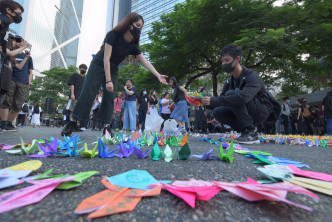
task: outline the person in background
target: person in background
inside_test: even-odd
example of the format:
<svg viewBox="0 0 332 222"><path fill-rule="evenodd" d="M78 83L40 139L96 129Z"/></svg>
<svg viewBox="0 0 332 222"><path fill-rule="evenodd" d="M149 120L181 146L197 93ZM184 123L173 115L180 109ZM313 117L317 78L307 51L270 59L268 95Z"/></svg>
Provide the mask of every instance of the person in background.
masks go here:
<svg viewBox="0 0 332 222"><path fill-rule="evenodd" d="M70 96L71 103L69 109L71 113L70 114L70 122L64 128L61 134L62 136L65 135L70 135L72 131L80 132L83 131L78 125L76 121L72 117L74 109L78 100L80 96L81 92L84 82L86 73L88 68L86 64L81 64L79 67L79 74L77 73L72 74L68 82L68 84L70 87Z"/></svg>
<svg viewBox="0 0 332 222"><path fill-rule="evenodd" d="M121 110L122 104L122 103L124 95L121 91L120 93L119 91L118 96L114 101L114 107L113 116L115 120L116 124L115 129L120 129L121 127L121 116L122 108Z"/></svg>
<svg viewBox="0 0 332 222"><path fill-rule="evenodd" d="M0 67L1 71L0 82L0 105L2 104L5 98L7 93L10 89L11 83L12 70L9 65L3 66L4 63L11 63L11 59L17 55L21 53L28 47L28 43L25 41L23 42L22 47L12 50L7 47L7 38L9 29L9 25L13 23L19 24L22 20L22 15L25 9L19 3L11 0L1 0L0 3L0 52ZM2 131L1 127L0 131Z"/></svg>
<svg viewBox="0 0 332 222"><path fill-rule="evenodd" d="M164 120L162 124L161 125L161 130L159 131L162 131L164 124L165 121L169 119L171 114L171 110L170 109L173 103L172 102L171 97L170 99L170 95L167 91L163 96L163 98L160 103L161 105L162 112L161 115Z"/></svg>
<svg viewBox="0 0 332 222"><path fill-rule="evenodd" d="M322 106L322 110L324 113L324 115L327 120L327 127L326 125L327 131L327 135L332 135L332 91L329 91L327 95L323 100Z"/></svg>
<svg viewBox="0 0 332 222"><path fill-rule="evenodd" d="M137 96L136 92L136 88L134 85L133 81L130 79L129 78L126 82L126 84L124 87L125 100L124 117L123 130L128 130L135 131L136 129L136 100Z"/></svg>
<svg viewBox="0 0 332 222"><path fill-rule="evenodd" d="M25 102L22 106L22 108L19 114L18 113L17 122L17 127L23 127L25 124L25 120L27 117L27 115L29 111L29 106L27 102L25 100Z"/></svg>
<svg viewBox="0 0 332 222"><path fill-rule="evenodd" d="M311 109L307 103L307 102L306 98L302 98L302 113L304 120L304 125L305 123L307 130L308 128L306 135L313 135L313 131L311 125L311 118L312 116Z"/></svg>
<svg viewBox="0 0 332 222"><path fill-rule="evenodd" d="M187 96L187 90L182 86L178 83L175 77L171 77L169 82L170 86L174 89L173 96L173 100L175 104L175 107L170 117L171 119L175 119L178 124L178 128L177 132L186 133L187 133L185 127L185 122L189 122L188 115L188 109L187 102L185 97Z"/></svg>
<svg viewBox="0 0 332 222"><path fill-rule="evenodd" d="M137 98L136 103L137 108L138 112L139 126L139 131L142 132L143 132L145 128L146 114L149 113L149 98L147 94L147 91L144 87L142 90L141 88L140 96Z"/></svg>
<svg viewBox="0 0 332 222"><path fill-rule="evenodd" d="M21 53L12 58L13 68L11 77L9 90L2 104L0 104L0 115L2 122L1 126L2 130L14 132L19 130L11 123L16 119L20 112L24 103L29 92L29 87L31 84L32 76L33 64L32 60L30 56L30 51L26 50L25 53ZM24 45L24 41L21 36L16 36L10 35L9 38L8 44L10 44L12 49L20 49Z"/></svg>
<svg viewBox="0 0 332 222"><path fill-rule="evenodd" d="M161 103L162 99L164 99L164 94L163 94L160 99L159 102L159 113L161 116L162 112L162 107L163 107Z"/></svg>
<svg viewBox="0 0 332 222"><path fill-rule="evenodd" d="M97 129L101 130L101 127L99 123L98 123L96 127L97 117L97 116L101 102L102 102L102 91L98 91L100 92L97 94L92 107L93 116L92 119L92 131L96 130Z"/></svg>
<svg viewBox="0 0 332 222"><path fill-rule="evenodd" d="M284 97L283 100L284 104L283 102L282 107L281 117L283 120L284 129L285 135L288 135L289 134L289 130L290 114L291 112L290 107L289 105L290 101L289 97Z"/></svg>
<svg viewBox="0 0 332 222"><path fill-rule="evenodd" d="M42 111L40 107L40 103L38 102L37 101L32 109L31 117L31 121L30 123L33 127L38 126L40 127L40 116Z"/></svg>

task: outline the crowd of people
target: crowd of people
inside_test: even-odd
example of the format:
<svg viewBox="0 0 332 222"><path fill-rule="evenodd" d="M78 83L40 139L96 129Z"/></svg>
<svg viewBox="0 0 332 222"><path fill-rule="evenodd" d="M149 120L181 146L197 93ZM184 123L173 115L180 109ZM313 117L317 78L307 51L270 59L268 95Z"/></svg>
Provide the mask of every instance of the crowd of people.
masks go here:
<svg viewBox="0 0 332 222"><path fill-rule="evenodd" d="M117 26L107 33L99 50L93 58L89 66L82 64L78 67L80 73L74 73L68 81L70 91L68 103L64 113L65 124L60 135L69 135L74 131L81 131L91 126L92 130L103 130L112 134L115 129L126 131L162 131L169 121L176 121L176 132L184 134L190 131L202 133L215 132L223 132L229 130L241 133L235 142L247 144L259 143L258 132L285 134L297 134L304 135L323 134L326 127L328 136L332 134L332 92L328 93L321 107L316 106L310 107L305 98L299 99L297 107L291 107L289 98L285 97L281 105L264 86L264 82L256 71L241 65L242 53L242 48L234 44L229 44L222 49L220 55L222 67L230 76L224 84L221 95L212 97L204 95L204 88L201 86L196 90L204 96L200 99L202 106L192 106L187 102L188 92L175 78L160 74L141 52L139 45L140 39L140 34L144 24L143 16L133 12L125 17ZM9 25L13 23L20 23L22 19L23 7L17 2L10 0L1 0L0 5L0 50L1 54L0 101L0 112L1 124L0 131L18 131L17 127L13 126L13 122L17 117L17 125L23 125L27 115L33 126L40 126L40 117L42 111L38 102L29 110L25 102L32 79L33 61L31 57L31 46L22 37L15 35L8 35ZM118 91L118 72L119 66L128 55L132 57L143 65L164 85L172 86L172 92L164 92L159 100L156 91L151 89L137 89L133 81L128 79L122 89ZM192 107L195 111L195 121L190 121ZM119 96L114 98L117 91Z"/></svg>

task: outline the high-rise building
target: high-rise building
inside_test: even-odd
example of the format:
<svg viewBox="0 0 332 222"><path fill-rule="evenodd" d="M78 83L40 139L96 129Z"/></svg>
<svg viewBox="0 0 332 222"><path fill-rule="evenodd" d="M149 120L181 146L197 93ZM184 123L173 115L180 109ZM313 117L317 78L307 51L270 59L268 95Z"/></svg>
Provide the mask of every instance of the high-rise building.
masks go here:
<svg viewBox="0 0 332 222"><path fill-rule="evenodd" d="M76 65L76 61L80 34L82 16L82 12L84 0L29 0L24 14L25 32L23 36L32 46L32 55L34 62L34 68L39 71L43 71L56 66L67 67L70 65Z"/></svg>
<svg viewBox="0 0 332 222"><path fill-rule="evenodd" d="M185 0L132 0L131 10L132 12L136 12L141 15L142 15L144 20L144 24L140 39L140 44L142 45L149 42L148 32L150 32L152 28L152 23L156 21L160 20L160 16L163 14L166 14L174 10L175 3L176 4L185 2Z"/></svg>
<svg viewBox="0 0 332 222"><path fill-rule="evenodd" d="M111 0L110 3L112 10L112 15L111 13L112 21L111 28L113 28L120 22L121 22L124 17L131 12L131 6L132 0Z"/></svg>

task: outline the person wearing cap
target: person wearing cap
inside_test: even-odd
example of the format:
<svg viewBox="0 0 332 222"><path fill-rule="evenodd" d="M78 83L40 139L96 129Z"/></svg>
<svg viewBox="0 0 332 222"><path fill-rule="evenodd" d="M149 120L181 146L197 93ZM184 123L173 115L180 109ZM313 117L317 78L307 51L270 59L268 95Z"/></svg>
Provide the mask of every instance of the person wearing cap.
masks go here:
<svg viewBox="0 0 332 222"><path fill-rule="evenodd" d="M1 126L2 130L7 131L18 131L18 129L12 125L12 120L16 119L22 108L22 106L25 101L29 91L29 87L31 84L32 77L33 63L32 59L30 56L30 51L25 51L25 53L22 52L14 57L10 57L12 61L14 67L12 71L11 79L9 83L9 90L3 102L0 106L0 117L2 121ZM10 35L8 43L12 43L13 50L20 49L25 42L21 36L15 35Z"/></svg>
<svg viewBox="0 0 332 222"><path fill-rule="evenodd" d="M20 23L22 20L22 13L24 12L24 8L18 3L14 1L10 0L2 0L0 3L0 52L1 50L0 57L0 71L1 69L0 76L0 103L1 105L6 95L9 90L10 83L12 70L4 67L7 67L3 65L6 61L7 56L14 57L18 54L22 52L28 45L24 43L21 48L14 50L10 50L7 46L9 25L13 23Z"/></svg>

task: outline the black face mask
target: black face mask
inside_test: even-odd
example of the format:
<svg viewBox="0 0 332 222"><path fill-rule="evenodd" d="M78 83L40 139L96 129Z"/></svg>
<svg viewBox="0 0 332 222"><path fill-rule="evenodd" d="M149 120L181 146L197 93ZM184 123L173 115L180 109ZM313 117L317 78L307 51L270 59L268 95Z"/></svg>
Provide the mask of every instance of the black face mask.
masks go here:
<svg viewBox="0 0 332 222"><path fill-rule="evenodd" d="M232 67L232 62L233 64L234 60L233 61L227 64L223 64L222 66L223 66L224 71L230 73L234 71L235 67L236 66Z"/></svg>
<svg viewBox="0 0 332 222"><path fill-rule="evenodd" d="M17 24L21 22L22 20L22 16L18 13L16 11L12 11L15 13L15 16L12 16L14 23L18 23Z"/></svg>
<svg viewBox="0 0 332 222"><path fill-rule="evenodd" d="M84 74L82 75L86 74L86 70L81 70L81 74Z"/></svg>
<svg viewBox="0 0 332 222"><path fill-rule="evenodd" d="M140 29L133 25L133 29L131 30L130 31L134 39L138 38L140 36L141 32L141 30Z"/></svg>

